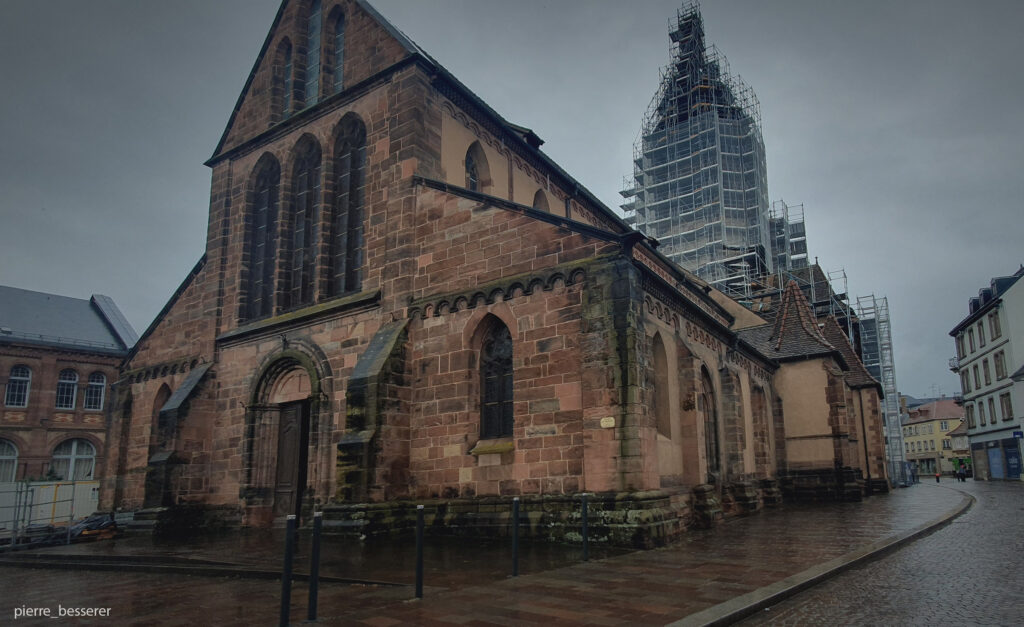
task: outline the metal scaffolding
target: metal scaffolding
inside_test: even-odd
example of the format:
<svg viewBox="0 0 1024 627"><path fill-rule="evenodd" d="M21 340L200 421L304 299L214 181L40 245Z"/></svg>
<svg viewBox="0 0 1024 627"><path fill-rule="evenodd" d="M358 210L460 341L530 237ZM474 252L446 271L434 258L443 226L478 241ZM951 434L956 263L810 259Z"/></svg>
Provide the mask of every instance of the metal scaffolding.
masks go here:
<svg viewBox="0 0 1024 627"><path fill-rule="evenodd" d="M908 485L910 482L905 453L900 412L899 395L897 390L891 333L891 327L887 297L877 298L873 295L857 297L856 307L859 323L861 359L868 371L882 384L884 395L882 403L887 461L889 465L890 479L894 484Z"/></svg>
<svg viewBox="0 0 1024 627"><path fill-rule="evenodd" d="M672 62L662 70L660 85L644 116L641 131L634 148L634 173L621 193L627 202L621 206L628 222L659 241L667 257L734 297L749 296L752 279L774 272L764 147L760 129L759 103L752 89L731 73L726 59L716 48L705 46L703 21L696 1L681 8L670 26Z"/></svg>
<svg viewBox="0 0 1024 627"><path fill-rule="evenodd" d="M804 219L804 208L803 204L795 205L788 205L783 199L772 202L769 217L769 222L771 233L771 249L775 267L779 270L793 270L807 267L809 262Z"/></svg>

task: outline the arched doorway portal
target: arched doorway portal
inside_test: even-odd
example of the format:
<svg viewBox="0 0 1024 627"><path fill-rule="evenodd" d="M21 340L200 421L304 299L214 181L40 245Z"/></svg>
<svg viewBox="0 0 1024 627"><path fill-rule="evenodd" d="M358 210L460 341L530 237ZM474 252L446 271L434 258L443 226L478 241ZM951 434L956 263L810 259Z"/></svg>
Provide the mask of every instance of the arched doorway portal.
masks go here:
<svg viewBox="0 0 1024 627"><path fill-rule="evenodd" d="M243 492L249 512L250 524L267 524L293 514L301 518L305 497L317 477L310 477L311 447L317 439L313 435L317 429L322 380L315 361L303 352L290 348L276 355L262 368L248 406L244 458Z"/></svg>
<svg viewBox="0 0 1024 627"><path fill-rule="evenodd" d="M308 373L296 363L292 368L279 375L275 382L268 400L278 411L276 469L273 490L273 513L275 518L293 514L299 516L307 479L310 419L310 379Z"/></svg>

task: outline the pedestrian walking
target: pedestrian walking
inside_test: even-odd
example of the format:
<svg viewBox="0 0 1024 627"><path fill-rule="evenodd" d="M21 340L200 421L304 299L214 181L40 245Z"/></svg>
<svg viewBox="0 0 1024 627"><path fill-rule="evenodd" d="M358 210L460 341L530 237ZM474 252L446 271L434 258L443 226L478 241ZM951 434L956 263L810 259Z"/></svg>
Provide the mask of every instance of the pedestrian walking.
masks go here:
<svg viewBox="0 0 1024 627"><path fill-rule="evenodd" d="M936 471L935 476L936 482L939 483L940 483L940 472Z"/></svg>

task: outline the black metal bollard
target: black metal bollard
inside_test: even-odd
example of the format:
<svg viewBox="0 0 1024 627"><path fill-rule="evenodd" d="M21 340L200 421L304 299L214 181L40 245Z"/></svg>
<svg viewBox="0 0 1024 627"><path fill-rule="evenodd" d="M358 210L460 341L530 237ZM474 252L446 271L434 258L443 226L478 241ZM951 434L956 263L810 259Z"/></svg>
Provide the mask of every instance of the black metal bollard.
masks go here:
<svg viewBox="0 0 1024 627"><path fill-rule="evenodd" d="M423 546L424 524L424 505L417 505L416 538L416 551L415 594L416 598L421 599L423 596Z"/></svg>
<svg viewBox="0 0 1024 627"><path fill-rule="evenodd" d="M583 561L589 561L589 548L588 525L588 494L582 494L581 511L581 530L583 550Z"/></svg>
<svg viewBox="0 0 1024 627"><path fill-rule="evenodd" d="M290 604L293 558L295 547L295 534L297 521L295 515L287 515L285 552L282 576L281 604L280 609L280 619L279 623L281 627L288 627L290 619Z"/></svg>
<svg viewBox="0 0 1024 627"><path fill-rule="evenodd" d="M512 576L517 577L519 573L519 512L520 502L518 497L513 497L512 518L513 536L512 540L513 560Z"/></svg>
<svg viewBox="0 0 1024 627"><path fill-rule="evenodd" d="M309 591L307 617L307 621L316 621L317 617L318 594L319 584L320 552L321 548L320 543L322 527L322 512L318 511L314 513L314 521L312 543L309 582Z"/></svg>

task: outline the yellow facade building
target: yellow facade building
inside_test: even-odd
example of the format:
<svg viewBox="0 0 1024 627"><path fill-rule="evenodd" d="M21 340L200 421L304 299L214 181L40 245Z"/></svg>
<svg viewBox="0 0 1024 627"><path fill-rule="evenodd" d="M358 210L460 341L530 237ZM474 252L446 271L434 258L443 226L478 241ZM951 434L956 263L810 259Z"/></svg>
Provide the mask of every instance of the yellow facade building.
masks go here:
<svg viewBox="0 0 1024 627"><path fill-rule="evenodd" d="M962 424L963 416L963 407L959 405L951 398L941 398L907 410L903 423L903 433L907 460L915 466L920 477L925 478L938 472L945 475L953 475L956 470L955 458L952 432Z"/></svg>

